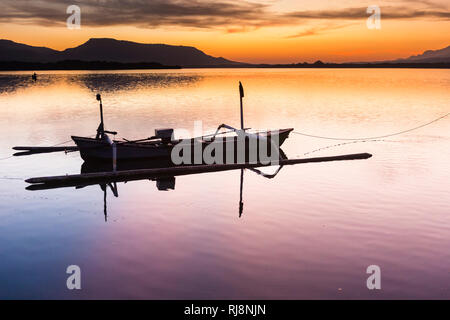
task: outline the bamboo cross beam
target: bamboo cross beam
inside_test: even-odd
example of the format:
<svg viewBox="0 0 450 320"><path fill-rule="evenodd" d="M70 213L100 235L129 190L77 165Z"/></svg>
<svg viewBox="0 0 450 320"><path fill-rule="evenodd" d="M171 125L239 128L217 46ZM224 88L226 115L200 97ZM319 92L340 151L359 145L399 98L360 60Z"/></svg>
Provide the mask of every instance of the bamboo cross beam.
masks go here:
<svg viewBox="0 0 450 320"><path fill-rule="evenodd" d="M113 181L116 182L121 182L146 179L164 177L214 172L249 168L264 167L274 165L273 163L266 164L256 163L245 163L241 164L216 164L204 165L182 166L147 169L128 170L124 171L91 173L70 175L30 178L24 181L31 184L46 184L49 188L52 185L59 185L62 187L99 184ZM303 163L308 163L367 159L373 156L367 153L360 153L358 154L349 154L336 156L279 160L276 164L281 166L298 164ZM34 190L39 189L39 186L28 186L27 189Z"/></svg>

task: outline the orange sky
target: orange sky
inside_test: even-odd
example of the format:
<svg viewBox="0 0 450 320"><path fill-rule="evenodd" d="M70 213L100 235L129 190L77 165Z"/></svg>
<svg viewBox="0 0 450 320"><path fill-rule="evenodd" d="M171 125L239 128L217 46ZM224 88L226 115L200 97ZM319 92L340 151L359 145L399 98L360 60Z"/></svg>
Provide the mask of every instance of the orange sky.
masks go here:
<svg viewBox="0 0 450 320"><path fill-rule="evenodd" d="M302 1L288 0L237 1L219 0L152 0L146 8L139 2L125 7L116 1L103 0L101 5L93 5L87 1L73 1L81 7L81 30L68 30L65 21L69 15L65 11L70 3L41 0L30 7L30 2L23 0L2 0L4 13L0 13L0 38L38 46L45 46L60 50L78 45L93 37L106 37L148 43L162 43L194 46L208 54L242 62L263 63L293 63L320 59L324 61L371 61L405 57L431 49L439 49L450 45L450 16L447 0L378 1L381 11L381 30L369 30L365 22L369 16L366 12L368 2L359 0L348 0L339 2L328 0Z"/></svg>

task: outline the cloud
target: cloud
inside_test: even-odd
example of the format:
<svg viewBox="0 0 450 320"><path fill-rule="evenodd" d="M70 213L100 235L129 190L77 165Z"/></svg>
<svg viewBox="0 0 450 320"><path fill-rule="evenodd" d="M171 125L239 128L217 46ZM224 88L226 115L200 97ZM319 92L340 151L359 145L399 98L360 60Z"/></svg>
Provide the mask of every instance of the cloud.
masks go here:
<svg viewBox="0 0 450 320"><path fill-rule="evenodd" d="M285 37L285 39L290 39L304 37L323 34L324 33L334 30L341 29L353 24L354 23L349 23L345 24L337 25L333 25L317 26L308 28L297 33Z"/></svg>
<svg viewBox="0 0 450 320"><path fill-rule="evenodd" d="M150 1L136 0L57 1L51 0L30 1L22 0L2 0L2 10L0 14L0 21L9 21L22 22L31 21L37 24L55 25L64 24L67 18L66 9L69 5L76 4L81 8L82 25L92 26L133 25L144 27L173 26L182 26L202 28L209 28L232 25L260 25L267 13L265 4L242 1L218 0L154 0Z"/></svg>
<svg viewBox="0 0 450 320"><path fill-rule="evenodd" d="M0 22L11 22L50 26L55 25L64 25L68 16L65 9L70 5L75 4L81 7L81 20L82 26L104 26L123 25L147 28L153 28L169 26L195 28L221 29L228 33L243 32L269 26L287 26L304 25L310 20L351 20L367 18L366 7L359 7L331 10L314 10L285 12L281 13L274 11L272 1L259 2L224 0L91 0L65 0L61 1L51 0L2 0L2 9L0 13ZM428 8L414 10L405 6L381 6L381 19L406 19L429 18L450 19L450 13L447 9L436 6L428 0L415 0ZM311 29L303 32L300 36L312 35L326 30L318 29Z"/></svg>
<svg viewBox="0 0 450 320"><path fill-rule="evenodd" d="M343 20L364 19L368 17L366 11L367 7L359 7L355 8L348 8L337 10L302 11L290 12L285 17L304 19L322 19L326 20L335 19ZM450 18L450 11L442 10L414 10L404 7L389 7L381 6L381 19L410 19L426 17Z"/></svg>
<svg viewBox="0 0 450 320"><path fill-rule="evenodd" d="M288 36L284 37L288 39L294 38L297 38L302 37L316 35L320 33L324 30L323 28L313 27L314 28L309 28L303 31L297 33L293 35Z"/></svg>

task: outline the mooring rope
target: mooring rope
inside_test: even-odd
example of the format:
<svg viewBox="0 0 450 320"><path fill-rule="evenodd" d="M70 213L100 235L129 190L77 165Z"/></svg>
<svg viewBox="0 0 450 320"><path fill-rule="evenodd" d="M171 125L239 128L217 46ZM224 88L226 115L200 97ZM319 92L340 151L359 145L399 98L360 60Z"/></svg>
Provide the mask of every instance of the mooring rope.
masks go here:
<svg viewBox="0 0 450 320"><path fill-rule="evenodd" d="M371 139L373 140L356 140L348 142L346 142L330 145L309 151L303 154L303 156L313 153L318 152L323 150L328 149L335 147L339 147L342 146L356 143L373 142L398 142L393 140L375 139Z"/></svg>
<svg viewBox="0 0 450 320"><path fill-rule="evenodd" d="M60 146L61 145L72 141L72 139L68 140L67 140L57 144L51 146L49 147L53 147Z"/></svg>
<svg viewBox="0 0 450 320"><path fill-rule="evenodd" d="M13 157L13 155L10 156L2 158L0 158L0 161L9 159Z"/></svg>
<svg viewBox="0 0 450 320"><path fill-rule="evenodd" d="M20 180L22 181L26 178L14 177L0 177L0 180Z"/></svg>
<svg viewBox="0 0 450 320"><path fill-rule="evenodd" d="M446 114L431 121L421 125L405 130L389 134L379 136L360 138L344 138L334 137L315 135L301 132L297 131L292 131L292 133L313 138L332 140L345 141L371 140L373 140L385 138L403 134L406 133L419 129L432 124L450 115L450 112Z"/></svg>
<svg viewBox="0 0 450 320"><path fill-rule="evenodd" d="M74 140L71 139L64 141L54 145L53 145L49 147L54 147L59 146L66 143L73 141ZM96 136L96 134L95 134L88 136L88 138L92 138Z"/></svg>

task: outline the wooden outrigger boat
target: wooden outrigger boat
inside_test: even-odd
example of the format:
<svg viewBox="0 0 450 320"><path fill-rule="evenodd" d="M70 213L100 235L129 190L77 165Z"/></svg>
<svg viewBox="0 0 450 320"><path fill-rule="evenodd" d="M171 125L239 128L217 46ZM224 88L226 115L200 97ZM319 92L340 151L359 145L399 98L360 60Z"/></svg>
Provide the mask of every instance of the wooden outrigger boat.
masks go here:
<svg viewBox="0 0 450 320"><path fill-rule="evenodd" d="M71 137L77 146L83 160L88 161L111 161L112 157L113 148L115 148L116 158L119 161L152 160L164 158L170 158L173 148L180 143L186 143L191 144L187 147L193 149L195 143L200 144L202 151L208 146L212 144L222 144L224 159L226 156L227 144L233 144L232 149L235 154L238 149L239 137L238 135L218 140L215 136L209 137L198 137L187 140L179 139L176 140L159 135L156 129L156 135L143 141L127 141L111 140L105 136L101 139L73 136ZM270 145L272 141L278 141L279 146L288 138L289 134L293 129L282 129L278 131L267 131L250 134L245 132L245 159L249 158L250 153L254 152L258 152L258 149L250 147L250 139L255 139L261 141L263 146L270 150ZM173 129L164 129L171 133ZM195 154L193 150L191 154ZM193 158L190 162L193 163Z"/></svg>
<svg viewBox="0 0 450 320"><path fill-rule="evenodd" d="M13 149L21 151L15 156L62 151L79 151L84 162L80 174L30 178L25 180L29 185L26 190L42 190L69 187L81 188L99 184L104 193L104 214L107 219L106 200L106 193L109 186L114 196L118 196L117 183L142 180L155 180L158 190L171 190L175 188L175 177L179 176L233 170L241 170L239 209L239 218L243 211L243 198L242 194L244 170L247 169L270 179L276 176L283 166L310 163L368 159L373 155L366 153L351 154L325 157L288 159L280 147L290 135L292 128L252 133L248 128L244 128L242 100L244 93L241 83L239 83L240 96L241 128L237 129L225 124L220 125L214 134L190 139L173 139L173 129L157 129L154 136L147 138L133 141L125 140L113 140L108 136L118 134L104 129L103 112L101 97L99 93L96 98L100 103L100 124L95 138L71 136L77 146L31 147L14 147ZM203 160L199 163L187 163L177 164L172 161L172 154L175 148L182 145L190 147L191 155L195 154L194 148L200 146L202 153L207 148L222 147L224 160L217 163L208 163ZM265 174L257 168L278 165L278 169L272 174ZM260 161L261 154L267 154L273 162ZM232 150L234 162L224 161L231 159L225 152ZM237 150L244 150L245 158L237 157ZM231 134L235 135L217 138L217 135ZM262 153L260 148L268 148ZM228 132L220 132L225 128Z"/></svg>
<svg viewBox="0 0 450 320"><path fill-rule="evenodd" d="M173 129L157 129L154 136L147 138L133 141L111 139L109 135L116 135L116 132L104 130L103 111L101 96L97 93L97 99L100 104L100 124L95 138L87 137L71 136L76 146L31 147L16 147L12 149L21 151L13 155L18 156L63 151L67 152L78 151L85 162L79 174L29 178L24 181L30 184L26 190L44 190L57 188L74 187L78 189L98 184L104 192L104 215L107 220L106 194L109 186L114 196L118 196L117 183L142 180L151 180L156 181L157 189L166 191L175 189L175 176L199 174L232 170L241 170L239 209L239 218L243 212L243 184L244 170L247 169L270 179L276 176L283 166L310 163L368 159L373 155L366 153L351 154L325 157L288 159L280 147L290 135L294 128L256 132L251 132L248 128L244 128L242 100L244 93L241 83L239 82L241 123L240 130L225 124L220 125L214 134L188 139L173 139ZM174 148L184 146L195 159L198 149L202 152L207 150L223 150L223 159L214 157L218 162L210 163L202 158L199 164L191 159L191 163L174 163L173 158ZM278 165L278 169L272 174L264 173L257 168ZM271 161L261 161L262 154L268 156ZM226 152L233 152L232 162L228 160L232 157ZM221 132L222 129L229 129L225 132Z"/></svg>
<svg viewBox="0 0 450 320"><path fill-rule="evenodd" d="M27 155L37 153L44 153L60 151L79 151L82 159L86 161L121 161L152 160L170 158L174 147L182 143L188 148L192 148L192 158L194 155L194 145L200 145L202 151L209 146L213 148L218 146L223 152L223 163L231 157L225 153L232 150L233 154L232 159L237 160L237 151L245 150L245 158L241 161L246 162L251 158L251 154L259 154L259 148L266 148L265 153L273 159L279 159L278 155L271 154L274 149L276 153L289 135L293 128L256 132L251 132L249 127L244 129L242 100L244 93L242 85L239 82L241 117L241 128L237 129L225 124L221 124L214 134L188 139L174 139L174 129L156 129L154 136L147 138L132 141L126 140L115 140L110 138L109 134L116 135L115 131L108 131L104 129L103 108L100 94L96 94L100 105L100 124L95 138L75 136L71 137L77 146L39 147L14 147L13 149L23 151L15 155ZM192 159L188 164L195 164ZM229 129L223 133L221 129ZM240 142L244 147L238 146ZM195 165L205 163L202 161ZM231 136L225 134L234 134Z"/></svg>
<svg viewBox="0 0 450 320"><path fill-rule="evenodd" d="M103 111L101 96L97 93L97 99L100 103L100 124L95 138L71 136L77 146L31 147L14 147L13 149L21 151L15 156L62 151L79 151L81 156L85 161L81 174L31 178L24 181L31 184L27 190L41 190L65 187L74 187L79 188L91 185L100 185L106 194L106 186L110 187L116 197L117 189L116 183L146 179L155 180L159 190L175 189L175 176L234 170L241 170L241 188L240 215L242 211L242 192L243 170L248 169L268 178L273 178L283 166L308 163L368 159L373 155L366 153L351 154L335 156L311 158L288 159L280 147L289 136L293 128L252 133L249 129L244 128L242 100L244 93L241 83L239 83L241 120L241 129L237 129L225 124L220 125L214 134L190 139L173 139L173 129L157 129L153 137L133 141L125 140L111 140L109 134L116 136L116 132L104 130ZM245 158L231 163L227 161L211 164L203 161L199 163L184 163L180 164L172 162L172 153L175 148L183 144L193 148L201 146L201 151L207 148L222 145L223 155L226 160L230 158L226 153L226 149L237 151L237 143L241 147L244 142ZM265 174L256 168L276 165L280 166L274 174ZM261 161L260 154L269 155L271 161ZM229 133L236 134L231 137L227 136L220 140L216 136ZM266 152L260 152L259 148L267 148ZM226 132L220 132L224 128L229 130ZM239 159L235 153L233 160Z"/></svg>

